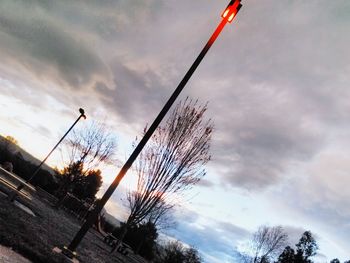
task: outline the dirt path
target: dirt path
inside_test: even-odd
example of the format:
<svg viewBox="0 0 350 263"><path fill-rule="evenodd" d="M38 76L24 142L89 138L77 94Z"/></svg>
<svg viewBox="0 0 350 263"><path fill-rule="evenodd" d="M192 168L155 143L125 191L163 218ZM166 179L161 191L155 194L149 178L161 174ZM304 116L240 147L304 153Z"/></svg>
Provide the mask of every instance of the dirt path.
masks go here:
<svg viewBox="0 0 350 263"><path fill-rule="evenodd" d="M11 249L7 247L0 245L0 263L30 263L32 262L22 256Z"/></svg>

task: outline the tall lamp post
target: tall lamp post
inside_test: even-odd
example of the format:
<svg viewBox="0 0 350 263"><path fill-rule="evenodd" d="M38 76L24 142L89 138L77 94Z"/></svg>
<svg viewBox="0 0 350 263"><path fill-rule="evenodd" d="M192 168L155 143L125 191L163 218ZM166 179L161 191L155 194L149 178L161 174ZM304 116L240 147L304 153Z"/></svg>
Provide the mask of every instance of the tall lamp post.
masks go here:
<svg viewBox="0 0 350 263"><path fill-rule="evenodd" d="M36 169L29 179L27 179L25 183L28 183L32 181L32 180L40 170L42 166L46 161L52 153L58 146L68 134L78 122L81 118L87 119L86 118L86 117L84 109L80 108L79 109L80 115L59 141L48 154L41 162L37 167ZM17 187L17 191L20 191L24 186L24 184L22 183Z"/></svg>
<svg viewBox="0 0 350 263"><path fill-rule="evenodd" d="M177 87L156 118L130 156L114 180L100 200L96 204L95 208L88 217L69 245L63 249L63 253L69 257L74 257L76 248L79 244L89 229L97 219L98 215L115 190L126 173L133 163L156 129L187 83L210 48L217 38L227 22L231 23L242 6L241 4L241 0L231 0L221 16L222 20L198 56Z"/></svg>

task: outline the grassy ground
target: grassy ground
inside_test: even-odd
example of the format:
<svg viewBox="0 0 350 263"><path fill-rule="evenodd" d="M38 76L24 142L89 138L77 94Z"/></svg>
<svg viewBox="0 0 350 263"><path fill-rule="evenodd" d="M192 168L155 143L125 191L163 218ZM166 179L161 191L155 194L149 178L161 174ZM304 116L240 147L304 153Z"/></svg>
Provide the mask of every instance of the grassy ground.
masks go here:
<svg viewBox="0 0 350 263"><path fill-rule="evenodd" d="M5 246L12 247L13 249L34 262L48 262L52 263L61 262L68 262L65 256L52 252L53 247L62 247L68 244L79 228L80 222L64 211L53 209L50 205L35 198L30 201L31 208L37 216L34 217L16 206L7 200L5 195L0 193L0 244ZM94 263L110 262L123 263L133 263L146 262L137 256L132 255L126 257L115 251L112 255L109 253L110 249L103 241L103 237L95 230L90 230L81 243L77 250L79 262Z"/></svg>

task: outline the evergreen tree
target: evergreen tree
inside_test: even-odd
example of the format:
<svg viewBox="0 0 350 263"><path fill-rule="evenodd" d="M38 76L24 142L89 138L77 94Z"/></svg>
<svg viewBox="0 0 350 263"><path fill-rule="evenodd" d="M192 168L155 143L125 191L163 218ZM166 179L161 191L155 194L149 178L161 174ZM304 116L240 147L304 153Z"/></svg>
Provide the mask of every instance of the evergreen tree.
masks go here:
<svg viewBox="0 0 350 263"><path fill-rule="evenodd" d="M296 245L297 250L296 251L295 263L307 263L312 262L309 258L315 255L318 249L318 246L315 239L310 231L305 231L299 241Z"/></svg>
<svg viewBox="0 0 350 263"><path fill-rule="evenodd" d="M305 231L299 241L296 245L296 251L288 245L283 251L278 258L278 261L275 263L310 263L312 262L310 258L315 255L318 249L318 246L315 240L310 231ZM333 261L330 263L338 263L337 261L333 262Z"/></svg>
<svg viewBox="0 0 350 263"><path fill-rule="evenodd" d="M289 246L287 246L279 257L277 263L291 263L295 262L295 253L294 249L293 249Z"/></svg>
<svg viewBox="0 0 350 263"><path fill-rule="evenodd" d="M87 174L79 178L79 180L74 184L73 193L76 196L80 199L85 199L89 198L91 199L95 199L95 196L102 184L102 180L101 171L99 170L91 170L87 172Z"/></svg>
<svg viewBox="0 0 350 263"><path fill-rule="evenodd" d="M184 263L200 263L201 261L201 259L199 255L197 250L194 248L192 247L190 248L185 251L185 256L184 254L185 258Z"/></svg>
<svg viewBox="0 0 350 263"><path fill-rule="evenodd" d="M83 163L78 161L71 164L63 169L61 173L61 185L57 192L57 196L61 198L65 196L67 192L73 193L77 198L82 199L86 199L88 198L94 200L95 196L102 184L102 178L100 170L93 170L85 171Z"/></svg>

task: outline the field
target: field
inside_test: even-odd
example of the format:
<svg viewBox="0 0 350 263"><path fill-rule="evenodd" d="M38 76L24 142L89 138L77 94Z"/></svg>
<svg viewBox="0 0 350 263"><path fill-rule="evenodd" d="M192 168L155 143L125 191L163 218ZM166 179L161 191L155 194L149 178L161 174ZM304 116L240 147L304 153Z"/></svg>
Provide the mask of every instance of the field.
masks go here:
<svg viewBox="0 0 350 263"><path fill-rule="evenodd" d="M11 248L33 262L46 262L71 262L63 255L52 251L55 246L61 248L69 243L74 235L78 230L81 223L70 214L62 210L58 210L54 208L48 203L33 195L27 204L36 215L35 217L7 200L6 190L3 184L1 185L0 192L0 244ZM116 251L110 255L110 247L103 242L103 236L95 230L91 229L84 238L77 250L78 255L77 258L80 262L97 263L107 262L126 263L145 263L143 259L135 255L124 256Z"/></svg>

